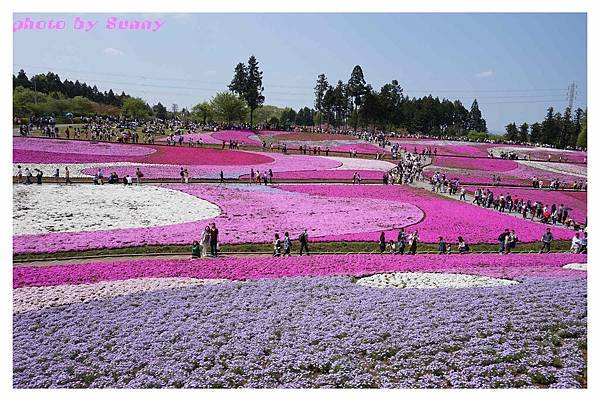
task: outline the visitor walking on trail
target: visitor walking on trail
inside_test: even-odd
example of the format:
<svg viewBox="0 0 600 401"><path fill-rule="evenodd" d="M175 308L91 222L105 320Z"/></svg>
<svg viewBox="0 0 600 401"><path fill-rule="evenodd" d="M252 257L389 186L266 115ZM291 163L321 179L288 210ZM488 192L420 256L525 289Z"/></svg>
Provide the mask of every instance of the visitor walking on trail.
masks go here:
<svg viewBox="0 0 600 401"><path fill-rule="evenodd" d="M510 231L509 229L505 229L504 232L499 235L498 240L499 244L499 248L498 252L499 254L503 254L505 252L506 244L506 237L510 235Z"/></svg>
<svg viewBox="0 0 600 401"><path fill-rule="evenodd" d="M439 254L443 254L447 253L447 244L444 240L442 236L439 237L438 248L438 252Z"/></svg>
<svg viewBox="0 0 600 401"><path fill-rule="evenodd" d="M291 257L291 241L289 237L289 233L285 231L283 244L284 248L284 256L288 255L287 256Z"/></svg>
<svg viewBox="0 0 600 401"><path fill-rule="evenodd" d="M17 168L17 172L16 176L17 180L17 183L24 183L23 179L23 175L22 170L20 165L18 165Z"/></svg>
<svg viewBox="0 0 600 401"><path fill-rule="evenodd" d="M307 257L309 255L308 238L307 230L306 229L300 234L299 238L300 246L300 256L302 256L304 249L306 252Z"/></svg>
<svg viewBox="0 0 600 401"><path fill-rule="evenodd" d="M141 178L143 177L143 173L141 171L139 167L136 170L136 184L139 185L141 184Z"/></svg>
<svg viewBox="0 0 600 401"><path fill-rule="evenodd" d="M220 174L220 183L224 183L224 173L221 169Z"/></svg>
<svg viewBox="0 0 600 401"><path fill-rule="evenodd" d="M584 232L583 237L580 242L580 246L578 250L578 253L587 254L587 232Z"/></svg>
<svg viewBox="0 0 600 401"><path fill-rule="evenodd" d="M59 172L59 168L56 168L54 173L53 176L55 179L56 184L59 185L59 178L60 174Z"/></svg>
<svg viewBox="0 0 600 401"><path fill-rule="evenodd" d="M255 182L254 181L255 173L253 168L251 168L250 177L250 182L251 184Z"/></svg>
<svg viewBox="0 0 600 401"><path fill-rule="evenodd" d="M397 241L397 246L396 253L401 253L399 254L404 255L404 253L407 241L407 237L405 233L403 228L401 228L398 234Z"/></svg>
<svg viewBox="0 0 600 401"><path fill-rule="evenodd" d="M380 235L379 241L379 245L380 253L384 253L385 252L386 244L385 233L383 230Z"/></svg>
<svg viewBox="0 0 600 401"><path fill-rule="evenodd" d="M215 224L216 223L212 223L210 229L210 242L211 254L214 258L218 256L218 230Z"/></svg>
<svg viewBox="0 0 600 401"><path fill-rule="evenodd" d="M273 243L274 247L273 256L277 257L281 256L281 248L282 246L279 234L277 233L276 232L274 236L274 241Z"/></svg>
<svg viewBox="0 0 600 401"><path fill-rule="evenodd" d="M579 249L581 245L581 241L579 233L575 233L571 241L571 245L570 252L573 253L579 253Z"/></svg>
<svg viewBox="0 0 600 401"><path fill-rule="evenodd" d="M68 167L65 167L65 184L72 184L72 181L70 179L70 172Z"/></svg>
<svg viewBox="0 0 600 401"><path fill-rule="evenodd" d="M180 173L179 173L180 175L181 183L184 183L184 175L185 177L184 169L182 166L180 169Z"/></svg>
<svg viewBox="0 0 600 401"><path fill-rule="evenodd" d="M470 251L469 246L461 235L458 238L458 250L459 254L463 254L468 252Z"/></svg>
<svg viewBox="0 0 600 401"><path fill-rule="evenodd" d="M35 171L37 172L36 177L36 181L38 185L42 185L42 181L43 173L41 170L36 168Z"/></svg>
<svg viewBox="0 0 600 401"><path fill-rule="evenodd" d="M547 228L545 233L543 235L542 240L541 238L542 243L542 247L539 253L543 253L545 249L548 254L550 251L550 246L553 239L553 236L551 232L550 228Z"/></svg>
<svg viewBox="0 0 600 401"><path fill-rule="evenodd" d="M207 257L210 249L210 239L211 237L210 226L207 225L203 231L201 237L202 253L202 257Z"/></svg>
<svg viewBox="0 0 600 401"><path fill-rule="evenodd" d="M31 171L27 166L25 169L25 175L26 177L25 184L30 185L28 184L32 184L32 179L33 175Z"/></svg>
<svg viewBox="0 0 600 401"><path fill-rule="evenodd" d="M418 230L414 230L416 231L410 235L408 240L409 248L408 254L410 254L415 255L417 250L418 240L419 242Z"/></svg>

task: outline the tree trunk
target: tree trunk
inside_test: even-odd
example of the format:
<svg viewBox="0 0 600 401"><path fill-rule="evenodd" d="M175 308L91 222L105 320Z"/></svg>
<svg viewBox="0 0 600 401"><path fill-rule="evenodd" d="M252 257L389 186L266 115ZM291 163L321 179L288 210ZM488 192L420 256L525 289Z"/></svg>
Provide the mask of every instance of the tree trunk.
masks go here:
<svg viewBox="0 0 600 401"><path fill-rule="evenodd" d="M250 114L250 128L252 131L253 125L253 113L254 109L251 109Z"/></svg>

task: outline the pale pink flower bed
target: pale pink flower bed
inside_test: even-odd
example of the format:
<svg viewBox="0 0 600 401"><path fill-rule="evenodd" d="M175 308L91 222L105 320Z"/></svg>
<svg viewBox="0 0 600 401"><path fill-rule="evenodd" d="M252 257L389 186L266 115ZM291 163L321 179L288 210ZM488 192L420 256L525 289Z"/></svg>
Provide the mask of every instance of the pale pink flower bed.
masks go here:
<svg viewBox="0 0 600 401"><path fill-rule="evenodd" d="M499 234L507 228L516 230L519 239L523 242L532 242L539 241L547 226L540 223L534 222L437 195L427 190L400 186L300 185L284 185L285 190L311 194L372 200L372 207L376 209L379 202L383 200L393 200L413 204L421 209L425 214L425 219L410 227L406 232L411 232L415 229L419 229L419 234L422 242L436 243L439 236L443 236L447 241L455 242L458 236L463 236L468 243L495 243ZM351 234L331 235L318 239L322 241L377 241L381 231L375 231ZM553 228L554 239L571 239L574 231L562 228ZM396 239L398 230L386 230L386 240ZM390 214L389 219L394 222L395 214Z"/></svg>
<svg viewBox="0 0 600 401"><path fill-rule="evenodd" d="M221 130L223 131L218 131L211 134L213 138L217 140L222 142L224 139L228 144L230 140L237 141L242 145L255 146L262 146L261 142L255 139L249 138L256 135L253 131L245 130Z"/></svg>
<svg viewBox="0 0 600 401"><path fill-rule="evenodd" d="M185 192L216 204L221 210L221 215L215 218L195 222L149 228L108 230L92 232L56 233L17 236L13 237L13 250L15 254L82 250L165 244L189 244L200 237L201 230L210 222L215 222L220 231L220 243L270 242L275 232L289 231L295 239L304 228L308 229L311 238L336 234L351 234L359 232L395 229L415 223L423 217L421 210L411 204L394 200L380 200L374 209L372 200L324 195L313 195L287 191L265 186L242 184L229 186L205 185L166 185L165 187ZM177 205L165 205L165 213L177 213ZM392 214L396 218L390 221Z"/></svg>
<svg viewBox="0 0 600 401"><path fill-rule="evenodd" d="M450 157L438 156L433 159L433 166L444 168L456 168L474 170L483 170L490 174L496 172L507 172L518 168L519 164L515 161L492 158L488 159L475 159L459 157Z"/></svg>
<svg viewBox="0 0 600 401"><path fill-rule="evenodd" d="M183 259L174 260L144 259L139 260L56 265L45 267L13 267L13 288L52 286L69 284L74 285L144 278L168 278L172 277L185 278L246 280L304 276L368 275L376 273L399 272L432 272L473 274L499 278L515 279L529 277L587 278L587 272L561 268L568 263L587 263L586 255L560 254L540 255L536 254L524 255L417 255L413 256L356 254L354 255L323 255L307 257L279 258L268 257L201 259L197 260Z"/></svg>
<svg viewBox="0 0 600 401"><path fill-rule="evenodd" d="M357 144L348 144L337 146L330 148L331 151L340 152L349 152L354 150L358 153L372 154L381 153L389 154L390 152L389 150L373 144L367 143L361 143Z"/></svg>
<svg viewBox="0 0 600 401"><path fill-rule="evenodd" d="M226 165L185 165L191 178L218 178L222 170L225 178L248 178L251 170L263 172L271 169L274 173L279 172L313 170L317 172L326 171L340 167L342 163L336 160L323 157L303 155L287 155L275 152L267 154L244 151L234 151L207 149L202 150L216 152L216 157L222 152L232 152L237 162ZM129 166L103 167L105 171L115 172L120 176L135 173L138 166L147 178L180 178L180 168L185 164L174 164L146 165L142 164ZM97 171L94 167L83 170L85 174L93 175ZM209 162L213 159L207 157L203 159L195 159L199 162ZM186 148L168 147L165 149L184 149ZM251 163L255 155L257 163ZM226 158L220 162L227 162Z"/></svg>
<svg viewBox="0 0 600 401"><path fill-rule="evenodd" d="M179 135L174 135L174 139L177 141L181 135L186 145L191 139L195 143L199 140L204 144L222 144L222 141L216 139L212 137L213 132L204 132L202 133L194 133ZM159 142L166 142L168 138L167 136L158 139Z"/></svg>
<svg viewBox="0 0 600 401"><path fill-rule="evenodd" d="M377 180L382 181L384 173L380 171L366 170L307 170L305 171L288 171L274 172L274 180L283 179L301 179L306 180L310 179L315 180L352 180L354 172L357 172L360 176L362 180L368 179L371 180ZM243 179L249 179L249 174L245 174L239 178Z"/></svg>
<svg viewBox="0 0 600 401"><path fill-rule="evenodd" d="M149 146L109 143L102 142L94 144L88 141L39 138L25 137L13 137L13 150L28 151L36 151L53 152L65 154L75 154L130 157L135 156L145 156L155 152L156 150Z"/></svg>

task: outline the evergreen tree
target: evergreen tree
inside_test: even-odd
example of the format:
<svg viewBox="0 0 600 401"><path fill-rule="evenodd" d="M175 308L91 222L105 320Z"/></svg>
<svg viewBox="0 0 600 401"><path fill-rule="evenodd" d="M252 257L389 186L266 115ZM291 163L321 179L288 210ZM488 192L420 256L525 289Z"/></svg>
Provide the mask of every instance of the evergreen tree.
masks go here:
<svg viewBox="0 0 600 401"><path fill-rule="evenodd" d="M323 124L322 123L322 115L324 111L324 100L325 94L329 86L325 74L319 74L314 90L315 96L315 100L314 104L315 108L319 113L319 125Z"/></svg>
<svg viewBox="0 0 600 401"><path fill-rule="evenodd" d="M581 127L577 140L576 145L578 148L587 149L587 111L582 114L581 121Z"/></svg>
<svg viewBox="0 0 600 401"><path fill-rule="evenodd" d="M541 142L542 138L542 127L540 123L537 122L531 125L530 136L530 142L534 144L539 143Z"/></svg>
<svg viewBox="0 0 600 401"><path fill-rule="evenodd" d="M518 142L525 143L529 142L529 126L527 123L523 123L519 128Z"/></svg>
<svg viewBox="0 0 600 401"><path fill-rule="evenodd" d="M518 141L519 139L519 131L517 128L516 124L514 122L509 124L506 127L505 139L509 141Z"/></svg>
<svg viewBox="0 0 600 401"><path fill-rule="evenodd" d="M353 100L351 104L352 108L352 112L358 111L362 103L362 98L366 91L366 84L363 73L362 68L357 64L353 69L349 80L346 87L347 92L347 96ZM357 127L355 123L354 130L356 131ZM358 122L358 119L355 119L356 123Z"/></svg>
<svg viewBox="0 0 600 401"><path fill-rule="evenodd" d="M468 130L472 131L481 132L487 132L486 121L482 118L482 114L478 106L477 100L475 99L472 104L471 109L469 113L468 120Z"/></svg>

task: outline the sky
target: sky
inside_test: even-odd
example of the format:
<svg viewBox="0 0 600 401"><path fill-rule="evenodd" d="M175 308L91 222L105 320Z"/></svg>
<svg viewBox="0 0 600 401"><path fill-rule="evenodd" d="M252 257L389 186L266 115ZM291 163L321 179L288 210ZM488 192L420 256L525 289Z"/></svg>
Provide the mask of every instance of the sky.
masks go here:
<svg viewBox="0 0 600 401"><path fill-rule="evenodd" d="M80 80L104 90L111 89L143 98L152 105L159 101L168 108L175 102L182 109L209 99L217 92L227 90L235 65L255 55L263 72L265 104L298 108L305 106L313 107L315 80L323 72L333 85L339 80L347 81L354 66L361 65L367 82L377 89L387 82L397 78L406 95L419 97L431 94L440 98L459 99L468 108L476 97L491 132L503 132L506 124L541 121L550 105L562 112L567 105L567 90L572 81L577 84L577 93L573 108L587 108L587 14L407 14L273 14L14 14L13 22L23 21L27 17L34 21L65 20L65 29L22 29L14 32L13 73L23 68L28 75L50 71L58 73L62 79ZM110 16L120 20L158 20L164 24L156 31L106 29L106 22ZM90 32L73 29L75 17L99 22Z"/></svg>

